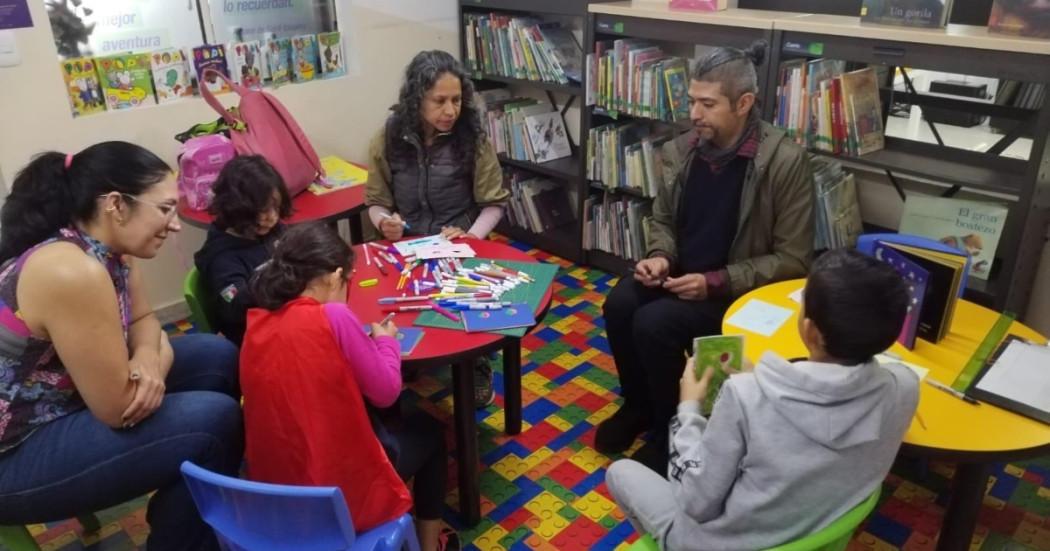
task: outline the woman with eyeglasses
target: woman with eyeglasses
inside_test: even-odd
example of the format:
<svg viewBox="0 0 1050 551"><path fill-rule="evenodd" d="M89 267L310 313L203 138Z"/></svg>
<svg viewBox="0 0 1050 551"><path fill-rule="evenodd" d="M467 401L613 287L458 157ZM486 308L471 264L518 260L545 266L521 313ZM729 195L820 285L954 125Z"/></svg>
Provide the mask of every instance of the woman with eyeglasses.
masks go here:
<svg viewBox="0 0 1050 551"><path fill-rule="evenodd" d="M150 550L218 549L213 533L200 518L178 470L181 462L188 459L212 471L235 475L243 453L243 430L238 400L237 347L214 335L189 335L169 340L152 312L137 259L154 258L169 235L182 229L176 216L177 188L170 166L149 151L127 142L104 142L74 154L51 152L38 156L18 173L0 211L0 525L53 521L109 507L155 490L147 514Z"/></svg>

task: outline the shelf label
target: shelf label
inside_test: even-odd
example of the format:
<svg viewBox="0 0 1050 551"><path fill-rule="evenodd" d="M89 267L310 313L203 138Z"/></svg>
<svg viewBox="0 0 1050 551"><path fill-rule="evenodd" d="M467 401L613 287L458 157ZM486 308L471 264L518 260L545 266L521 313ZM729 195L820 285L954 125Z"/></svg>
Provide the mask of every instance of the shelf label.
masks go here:
<svg viewBox="0 0 1050 551"><path fill-rule="evenodd" d="M786 53L791 53L805 55L814 55L819 56L824 55L824 46L823 42L810 42L784 41L782 51Z"/></svg>
<svg viewBox="0 0 1050 551"><path fill-rule="evenodd" d="M598 21L597 26L599 32L609 32L623 34L625 31L625 26L623 22L616 22Z"/></svg>

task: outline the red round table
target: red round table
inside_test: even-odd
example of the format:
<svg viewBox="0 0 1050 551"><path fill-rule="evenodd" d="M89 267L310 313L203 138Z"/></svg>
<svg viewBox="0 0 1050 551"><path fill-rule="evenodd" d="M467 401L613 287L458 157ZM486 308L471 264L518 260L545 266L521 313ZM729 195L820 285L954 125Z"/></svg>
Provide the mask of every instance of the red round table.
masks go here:
<svg viewBox="0 0 1050 551"><path fill-rule="evenodd" d="M285 223L292 224L315 221L334 222L344 218L357 218L357 224L351 222L352 241L361 242L359 214L364 210L365 185L360 184L321 195L316 195L306 190L293 197L293 213ZM181 220L193 226L206 230L213 220L213 216L206 211L190 209L184 198L180 198L178 204L178 214Z"/></svg>
<svg viewBox="0 0 1050 551"><path fill-rule="evenodd" d="M521 339L492 333L467 333L463 331L423 326L424 336L410 355L402 358L402 365L420 369L452 364L454 411L461 516L468 525L475 525L480 519L479 457L475 411L472 360L498 350L503 350L503 373L505 430L506 434L518 434L521 428ZM395 288L399 277L396 268L383 264L388 274L384 277L373 262L366 266L363 245L355 245L355 273L348 289L348 304L362 323L379 322L386 314L378 298L402 296ZM480 258L526 262L537 262L534 258L508 245L485 240L466 239ZM553 296L549 285L534 314L538 325L546 314ZM412 326L419 312L407 312L395 314L394 321L400 328ZM378 285L362 288L358 283L373 278L378 279Z"/></svg>

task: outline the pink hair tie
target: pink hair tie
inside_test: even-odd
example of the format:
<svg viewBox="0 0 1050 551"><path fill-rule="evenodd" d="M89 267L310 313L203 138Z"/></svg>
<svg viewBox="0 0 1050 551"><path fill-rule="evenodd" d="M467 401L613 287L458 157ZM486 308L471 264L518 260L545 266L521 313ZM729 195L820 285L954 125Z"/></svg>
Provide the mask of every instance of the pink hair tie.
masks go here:
<svg viewBox="0 0 1050 551"><path fill-rule="evenodd" d="M67 153L65 157L64 165L64 169L69 170L70 168L73 160L74 154L72 153Z"/></svg>

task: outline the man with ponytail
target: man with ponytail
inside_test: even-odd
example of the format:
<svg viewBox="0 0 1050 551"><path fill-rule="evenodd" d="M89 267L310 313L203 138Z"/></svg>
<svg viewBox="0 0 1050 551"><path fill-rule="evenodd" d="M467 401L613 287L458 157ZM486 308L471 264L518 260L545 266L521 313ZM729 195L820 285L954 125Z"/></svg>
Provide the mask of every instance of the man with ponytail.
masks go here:
<svg viewBox="0 0 1050 551"><path fill-rule="evenodd" d="M200 518L179 473L179 464L187 459L213 471L235 475L242 457L243 437L238 397L236 346L211 334L167 339L147 299L141 269L132 259L155 257L168 235L181 229L176 213L177 189L171 169L153 153L127 142L104 142L72 155L49 151L37 157L18 173L0 212L0 520L0 525L53 521L112 506L155 490L146 516L151 528L148 545L151 550L219 549L213 533Z"/></svg>
<svg viewBox="0 0 1050 551"><path fill-rule="evenodd" d="M813 178L805 151L785 137L784 132L760 120L756 97L758 85L756 66L761 65L767 44L760 40L746 50L727 47L714 49L696 63L688 90L691 119L697 140L674 183L657 191L646 257L635 265L633 278L622 278L606 300L604 310L607 332L620 380L624 402L620 409L597 428L596 447L605 454L626 451L640 433L651 429L649 441L632 457L666 477L668 461L668 424L675 411L686 351L695 337L719 333L723 314L734 298L769 282L805 276L813 246Z"/></svg>

